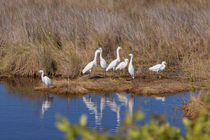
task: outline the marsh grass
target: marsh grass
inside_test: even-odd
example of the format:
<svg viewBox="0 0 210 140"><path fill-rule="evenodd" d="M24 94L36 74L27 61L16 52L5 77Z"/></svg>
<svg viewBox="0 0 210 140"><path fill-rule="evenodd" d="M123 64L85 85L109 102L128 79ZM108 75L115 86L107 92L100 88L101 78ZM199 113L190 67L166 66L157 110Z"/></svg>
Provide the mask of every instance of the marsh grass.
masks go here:
<svg viewBox="0 0 210 140"><path fill-rule="evenodd" d="M44 69L47 74L75 78L79 76L82 69L88 62L92 60L95 49L100 46L103 48L104 56L108 63L116 57L116 49L118 45L124 47L120 52L122 61L130 56L127 55L132 52L134 55L134 66L139 68L137 75L145 74L148 67L165 60L167 63L167 67L166 71L173 71L177 70L182 72L184 77L188 77L193 74L195 79L206 78L210 77L210 49L209 44L210 26L210 4L209 0L163 0L159 1L151 0L117 0L113 1L107 0L44 0L12 0L10 1L0 0L0 69L1 71L17 75L26 75L31 76L39 69Z"/></svg>
<svg viewBox="0 0 210 140"><path fill-rule="evenodd" d="M191 96L189 101L185 102L183 107L180 108L184 111L184 116L185 116L191 119L194 119L198 117L198 115L202 109L206 109L210 114L210 92L202 91L204 92L200 91L198 95L193 95Z"/></svg>

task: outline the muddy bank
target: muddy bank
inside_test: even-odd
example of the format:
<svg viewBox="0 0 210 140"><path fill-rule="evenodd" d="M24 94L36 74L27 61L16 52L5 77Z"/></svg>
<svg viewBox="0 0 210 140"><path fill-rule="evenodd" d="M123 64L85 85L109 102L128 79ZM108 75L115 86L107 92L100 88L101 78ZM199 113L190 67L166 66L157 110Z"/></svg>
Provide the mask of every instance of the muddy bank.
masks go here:
<svg viewBox="0 0 210 140"><path fill-rule="evenodd" d="M167 79L154 79L150 80L146 79L139 79L130 80L132 79L126 77L122 78L109 78L111 77L105 78L101 77L90 79L86 76L84 76L74 80L54 80L53 79L54 87L47 87L43 84L38 85L34 88L35 90L49 92L57 94L84 94L93 92L97 93L108 92L124 92L145 96L149 96L153 95L164 96L177 93L180 92L190 91L196 89L204 89L208 82L207 81L190 83L188 79L173 78Z"/></svg>

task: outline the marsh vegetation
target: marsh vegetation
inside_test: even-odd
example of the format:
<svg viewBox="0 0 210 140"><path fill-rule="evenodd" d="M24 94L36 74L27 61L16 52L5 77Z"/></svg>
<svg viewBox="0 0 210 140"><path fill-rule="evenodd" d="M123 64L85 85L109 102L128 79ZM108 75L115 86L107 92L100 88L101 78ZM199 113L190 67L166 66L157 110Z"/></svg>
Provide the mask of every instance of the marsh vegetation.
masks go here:
<svg viewBox="0 0 210 140"><path fill-rule="evenodd" d="M148 67L166 60L167 64L166 73L175 72L180 76L189 78L191 76L196 79L205 79L210 77L210 49L209 44L210 4L209 0L164 0L160 1L150 0L93 0L89 1L85 0L12 0L10 1L0 0L0 69L1 73L5 73L22 76L33 76L39 69L43 69L50 75L75 78L79 76L82 69L93 57L94 50L99 47L103 47L105 59L109 62L115 58L115 51L118 45L123 46L121 53L121 58L128 58L128 53L131 52L135 55L134 66L138 68L137 76L143 76L148 75L147 71ZM95 73L100 74L102 71L96 68Z"/></svg>

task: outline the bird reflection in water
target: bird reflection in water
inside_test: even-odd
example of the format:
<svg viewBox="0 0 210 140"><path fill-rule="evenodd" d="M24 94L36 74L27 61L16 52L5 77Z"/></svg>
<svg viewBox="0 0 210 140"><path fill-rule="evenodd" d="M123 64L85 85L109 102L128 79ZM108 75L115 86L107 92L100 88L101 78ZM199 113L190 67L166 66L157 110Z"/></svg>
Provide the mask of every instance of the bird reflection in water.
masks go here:
<svg viewBox="0 0 210 140"><path fill-rule="evenodd" d="M104 96L106 95L101 96L100 100L96 101L94 100L94 96L83 96L83 100L85 104L89 111L91 111L95 116L95 122L97 126L101 126L101 122L103 117L103 111L105 107L108 107L112 112L116 113L116 117L117 123L116 127L118 128L120 125L121 120L120 115L120 110L122 106L126 107L126 108L131 115L133 114L134 96L129 97L124 94L118 94L117 92L117 98L113 98L113 96ZM100 108L100 113L98 110L98 105Z"/></svg>
<svg viewBox="0 0 210 140"><path fill-rule="evenodd" d="M43 99L41 110L41 117L43 120L45 112L50 108L54 98L52 95L52 97L48 94L46 94Z"/></svg>

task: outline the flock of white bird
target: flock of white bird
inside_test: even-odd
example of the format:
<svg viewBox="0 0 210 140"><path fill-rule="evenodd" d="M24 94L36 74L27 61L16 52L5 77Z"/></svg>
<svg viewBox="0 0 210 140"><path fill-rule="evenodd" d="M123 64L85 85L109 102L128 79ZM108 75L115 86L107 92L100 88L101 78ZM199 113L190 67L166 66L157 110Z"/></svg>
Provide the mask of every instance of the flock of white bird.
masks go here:
<svg viewBox="0 0 210 140"><path fill-rule="evenodd" d="M118 70L124 70L127 66L128 65L128 71L132 78L134 79L135 77L135 72L132 62L133 64L133 54L129 54L130 58L130 63L129 60L126 57L123 62L120 62L120 58L119 51L121 48L122 47L118 47L116 51L117 52L117 56L115 60L111 61L111 62L107 67L107 64L105 60L102 56L102 48L100 48L95 51L95 55L93 61L89 62L82 71L83 75L84 74L89 71L91 74L92 69L96 66L97 66L97 56L99 52L100 54L100 64L101 68L103 68L105 72L109 71L109 70L113 69L113 71ZM166 62L164 61L160 64L158 64L149 68L150 71L153 71L157 73L160 71L164 70L166 66ZM128 61L129 62L129 66L128 63Z"/></svg>
<svg viewBox="0 0 210 140"><path fill-rule="evenodd" d="M118 47L116 53L117 51L117 58L115 60L111 61L111 62L107 67L107 64L105 60L102 56L102 48L100 48L95 51L95 55L93 61L89 62L82 71L83 75L84 74L89 71L91 74L92 69L96 66L97 66L97 56L99 52L100 54L100 65L102 69L106 72L112 69L113 71L118 70L123 70L127 67L129 59L128 61L127 57L125 60L124 58L124 61L120 63L120 58L119 51L121 48L122 47ZM129 54L130 58L131 56L128 68L128 71L132 78L134 79L135 77L135 71L132 63L133 59L133 54Z"/></svg>
<svg viewBox="0 0 210 140"><path fill-rule="evenodd" d="M128 66L128 71L132 78L134 79L135 77L135 71L133 65L133 54L129 54L130 58L130 62L127 58L125 58L123 62L120 62L120 59L119 50L122 48L119 46L116 51L117 52L117 56L115 60L111 61L111 62L107 67L107 64L105 60L102 56L102 52L103 52L102 48L97 49L95 52L94 59L86 65L84 69L82 71L83 74L87 73L89 70L90 74L93 69L93 68L97 66L97 59L99 52L100 54L100 65L103 70L104 68L104 71L105 73L110 70L112 69L113 71L118 70L123 70ZM164 61L161 62L163 63L155 65L149 68L149 71L152 71L157 73L164 70L166 66L166 62ZM50 86L54 85L53 84L50 78L46 76L44 76L44 71L42 70L40 70L42 82L49 87ZM129 65L128 65L128 61L129 61Z"/></svg>

